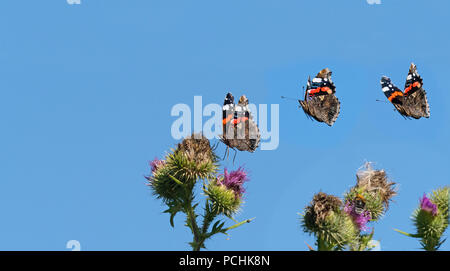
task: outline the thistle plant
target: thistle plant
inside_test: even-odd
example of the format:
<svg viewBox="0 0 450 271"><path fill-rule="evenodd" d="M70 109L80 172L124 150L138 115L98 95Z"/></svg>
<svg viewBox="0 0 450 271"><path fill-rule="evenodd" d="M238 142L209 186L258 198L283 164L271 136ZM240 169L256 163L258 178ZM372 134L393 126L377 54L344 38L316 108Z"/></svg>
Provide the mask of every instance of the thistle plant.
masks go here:
<svg viewBox="0 0 450 271"><path fill-rule="evenodd" d="M387 211L391 202L393 197L397 194L394 182L389 181L386 172L383 170L374 170L371 163L366 163L356 174L357 183L344 196L345 203L344 210L346 214L350 216L358 232L358 237L355 242L351 243L349 247L352 250L360 251L365 250L369 250L372 248L369 244L372 240L374 233L374 228L371 229L368 225L369 222L375 222L380 220Z"/></svg>
<svg viewBox="0 0 450 271"><path fill-rule="evenodd" d="M420 243L423 249L429 251L436 251L446 241L442 237L449 224L449 215L450 187L445 187L432 191L431 195L424 194L420 200L419 205L414 211L411 217L411 219L415 227L417 232L414 234L407 233L396 229L396 231L407 236L420 239Z"/></svg>
<svg viewBox="0 0 450 271"><path fill-rule="evenodd" d="M167 154L164 160L155 159L150 163L151 175L147 177L148 184L156 198L161 199L168 209L163 212L170 214L170 225L174 228L174 218L178 212L184 213L186 217L185 225L190 229L193 235L193 241L189 243L193 250L197 251L205 247L205 241L219 233L227 234L229 230L233 229L251 221L251 218L238 223L233 217L240 209L243 203L243 197L245 190L243 185L248 179L247 173L241 167L234 171L229 172L226 168L223 174L218 174L219 169L218 158L211 146L209 140L198 134L194 134L190 137L186 138ZM197 210L200 202L196 201L195 188L198 182L203 182L203 192L206 197L202 215L203 221L199 224ZM235 222L233 226L225 227L224 216Z"/></svg>
<svg viewBox="0 0 450 271"><path fill-rule="evenodd" d="M321 192L314 196L310 204L306 207L301 219L301 224L305 233L306 232L316 236L316 240L317 250L322 251L331 251L342 250L349 244L354 242L357 237L357 232L350 217L344 214L342 207L342 201L337 197Z"/></svg>
<svg viewBox="0 0 450 271"><path fill-rule="evenodd" d="M365 167L357 172L357 183L344 196L344 202L334 196L321 192L315 195L312 201L306 208L301 220L302 227L305 232L315 235L316 239L317 250L354 250L358 251L371 249L372 238L374 234L374 229L368 226L369 222L378 221L386 212L392 199L396 194L394 182L389 181L384 170L373 170L370 163L366 163Z"/></svg>

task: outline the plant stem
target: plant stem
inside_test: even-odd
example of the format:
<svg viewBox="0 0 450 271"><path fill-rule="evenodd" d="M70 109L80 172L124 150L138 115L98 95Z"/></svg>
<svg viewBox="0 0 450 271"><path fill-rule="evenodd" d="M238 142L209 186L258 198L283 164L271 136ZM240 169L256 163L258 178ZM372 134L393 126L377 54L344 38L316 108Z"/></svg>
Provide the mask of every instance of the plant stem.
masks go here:
<svg viewBox="0 0 450 271"><path fill-rule="evenodd" d="M317 250L320 251L324 251L325 249L324 250L325 246L325 241L320 238L318 238L317 241Z"/></svg>
<svg viewBox="0 0 450 271"><path fill-rule="evenodd" d="M202 234L206 234L210 225L217 215L217 212L215 211L213 206L210 206L209 200L207 198L205 205L205 211L203 223L202 228Z"/></svg>
<svg viewBox="0 0 450 271"><path fill-rule="evenodd" d="M197 224L195 211L191 200L190 200L186 203L186 207L185 211L187 216L188 222L189 225L193 234L193 241L192 243L193 251L199 251L203 242L200 243L200 232L199 228Z"/></svg>
<svg viewBox="0 0 450 271"><path fill-rule="evenodd" d="M326 241L321 238L318 238L317 241L317 250L320 251L331 251L332 247L330 247L330 246Z"/></svg>

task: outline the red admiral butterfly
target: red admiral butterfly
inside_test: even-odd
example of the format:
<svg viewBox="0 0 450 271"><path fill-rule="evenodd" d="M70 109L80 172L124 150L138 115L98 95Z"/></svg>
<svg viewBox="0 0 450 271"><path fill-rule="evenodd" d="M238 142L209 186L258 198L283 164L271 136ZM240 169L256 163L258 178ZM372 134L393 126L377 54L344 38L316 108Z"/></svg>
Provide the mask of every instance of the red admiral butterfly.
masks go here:
<svg viewBox="0 0 450 271"><path fill-rule="evenodd" d="M331 79L331 72L327 67L319 72L315 78L311 81L310 76L308 79L304 100L298 100L302 108L306 115L320 122L323 122L332 127L338 116L340 111L340 103L335 94L335 86Z"/></svg>
<svg viewBox="0 0 450 271"><path fill-rule="evenodd" d="M408 75L406 80L405 87L403 92L392 83L390 78L383 76L381 80L381 84L382 90L390 101L401 115L408 118L411 117L417 119L422 117L429 118L430 114L429 106L426 95L426 91L422 88L423 84L423 80L418 73L416 65L411 63Z"/></svg>
<svg viewBox="0 0 450 271"><path fill-rule="evenodd" d="M232 94L228 93L224 101L223 110L223 134L221 137L222 142L232 149L237 149L241 151L245 151L254 152L259 145L260 141L260 134L259 129L252 117L248 108L248 100L245 95L241 96L237 105L234 104L234 98Z"/></svg>

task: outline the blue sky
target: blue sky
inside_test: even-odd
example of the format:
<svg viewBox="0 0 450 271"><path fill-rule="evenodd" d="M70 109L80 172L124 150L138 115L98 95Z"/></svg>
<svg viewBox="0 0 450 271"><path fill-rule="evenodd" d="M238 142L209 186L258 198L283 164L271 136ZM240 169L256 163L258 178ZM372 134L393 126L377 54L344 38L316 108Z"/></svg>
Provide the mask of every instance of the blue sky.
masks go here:
<svg viewBox="0 0 450 271"><path fill-rule="evenodd" d="M191 237L180 214L175 220L176 228L170 228L162 203L152 197L143 177L149 173L148 162L178 143L170 136L170 127L175 118L170 116L170 109L177 103L193 104L193 95L203 95L203 103L221 103L227 91L231 91L237 96L244 94L255 104L280 104L280 144L277 150L239 153L234 166L229 160L221 163L230 168L243 164L251 173L244 207L237 219L256 217L255 221L233 231L230 236L217 236L205 244L209 250L307 250L305 243L314 244L314 239L301 231L298 215L316 192L322 191L340 196L355 183L355 172L366 161L374 161L376 167L385 169L393 180L399 183L399 193L386 216L375 225L375 238L381 240L382 250L417 250L419 242L394 232L393 228L414 231L409 218L423 193L448 184L450 121L448 88L447 84L450 40L448 19L449 1L384 1L379 5L370 5L364 0L207 1L81 0L81 5L68 5L66 1L9 1L0 2L0 124L0 250L65 250L67 240L79 240L82 250L188 250ZM314 75L325 66L331 68L341 104L341 114L333 127L309 121L295 102L280 99L280 95L300 97L308 75ZM416 63L423 78L431 109L431 119L405 120L388 104L374 101L385 98L378 83L382 75L389 75L402 88L411 61ZM225 149L222 145L217 152L222 155ZM441 249L450 250L449 241Z"/></svg>

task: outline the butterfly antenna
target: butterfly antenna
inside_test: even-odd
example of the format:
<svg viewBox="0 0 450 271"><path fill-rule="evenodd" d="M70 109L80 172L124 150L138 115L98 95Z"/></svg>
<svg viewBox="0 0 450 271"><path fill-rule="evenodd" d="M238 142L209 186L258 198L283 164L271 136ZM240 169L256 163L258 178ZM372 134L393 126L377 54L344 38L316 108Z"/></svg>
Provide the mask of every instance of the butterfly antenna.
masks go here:
<svg viewBox="0 0 450 271"><path fill-rule="evenodd" d="M377 102L389 103L389 102L381 100L376 99Z"/></svg>
<svg viewBox="0 0 450 271"><path fill-rule="evenodd" d="M234 152L233 162L233 166L235 161L235 160L237 153L238 152L234 149L233 149L235 153Z"/></svg>
<svg viewBox="0 0 450 271"><path fill-rule="evenodd" d="M220 141L218 141L211 147L214 152L217 148L218 148L219 144Z"/></svg>

